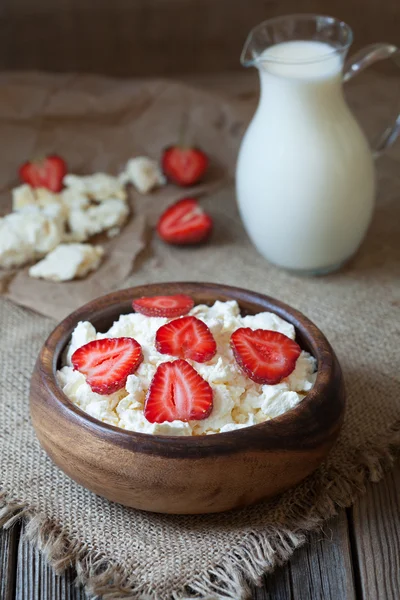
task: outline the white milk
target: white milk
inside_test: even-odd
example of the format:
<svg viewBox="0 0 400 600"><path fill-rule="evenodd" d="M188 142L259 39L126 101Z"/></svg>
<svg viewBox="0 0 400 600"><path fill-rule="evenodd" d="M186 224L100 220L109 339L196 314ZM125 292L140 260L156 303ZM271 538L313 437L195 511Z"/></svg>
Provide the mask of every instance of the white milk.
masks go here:
<svg viewBox="0 0 400 600"><path fill-rule="evenodd" d="M364 236L372 215L374 194L374 170L372 156L364 135L346 105L342 91L342 56L326 43L309 41L292 41L275 45L267 49L257 60L261 81L261 94L259 106L242 142L237 165L237 194L239 207L246 230L261 254L272 262L285 268L307 272L324 272L336 268L356 251Z"/></svg>

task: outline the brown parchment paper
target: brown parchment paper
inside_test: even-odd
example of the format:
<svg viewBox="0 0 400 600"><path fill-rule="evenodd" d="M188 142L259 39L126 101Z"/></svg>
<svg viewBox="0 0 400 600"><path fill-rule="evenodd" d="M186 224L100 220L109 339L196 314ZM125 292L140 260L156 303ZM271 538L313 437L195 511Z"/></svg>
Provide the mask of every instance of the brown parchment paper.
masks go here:
<svg viewBox="0 0 400 600"><path fill-rule="evenodd" d="M0 96L0 133L3 144L4 159L0 163L0 214L11 211L11 188L19 183L16 177L18 167L25 159L54 152L66 158L71 173L87 174L102 171L115 175L120 172L129 158L143 154L159 160L163 148L177 142L183 128L185 141L207 149L211 157L211 165L204 182L188 190L169 184L147 195L141 195L130 186L129 191L132 202L132 215L121 235L109 240L104 236L101 241L107 253L99 270L80 281L56 283L30 278L27 269L0 272L0 290L15 302L48 316L60 319L85 302L122 285L134 267L135 259L145 244L145 223L154 226L162 211L171 203L187 195L199 197L219 188L232 177L238 138L244 120L235 121L230 104L221 100L217 104L211 95L183 85L161 81L113 82L94 77L30 75L25 77L15 74L0 78L3 92Z"/></svg>
<svg viewBox="0 0 400 600"><path fill-rule="evenodd" d="M6 296L18 303L50 317L60 320L66 316L76 307L83 305L91 300L112 290L119 286L132 271L135 258L145 246L145 218L142 216L132 217L119 236L103 244L106 253L103 261L99 269L82 280L59 283L30 278L26 269L18 272L10 282Z"/></svg>

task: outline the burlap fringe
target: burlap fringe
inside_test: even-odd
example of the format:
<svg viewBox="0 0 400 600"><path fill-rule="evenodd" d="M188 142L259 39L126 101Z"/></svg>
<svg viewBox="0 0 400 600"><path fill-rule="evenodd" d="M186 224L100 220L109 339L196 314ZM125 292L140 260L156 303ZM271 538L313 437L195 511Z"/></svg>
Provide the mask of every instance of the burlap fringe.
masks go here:
<svg viewBox="0 0 400 600"><path fill-rule="evenodd" d="M322 474L321 485L322 493L316 495L315 502L310 509L310 501L297 501L285 518L285 522L270 526L257 533L253 532L244 537L242 545L236 549L220 564L207 572L195 575L189 587L172 592L167 598L161 598L156 591L133 580L131 574L124 574L120 568L91 550L84 544L71 542L66 532L28 506L9 500L6 493L0 493L0 527L8 528L23 518L27 521L26 537L36 545L56 571L61 572L69 567L75 568L77 575L77 584L83 584L91 597L106 600L224 600L246 600L250 594L248 583L259 584L262 576L288 560L295 549L305 543L308 533L321 527L322 523L337 514L339 508L350 506L360 494L365 493L367 481L378 482L393 463L400 446L400 422L379 443L354 454L353 469L347 469L346 473L329 471Z"/></svg>

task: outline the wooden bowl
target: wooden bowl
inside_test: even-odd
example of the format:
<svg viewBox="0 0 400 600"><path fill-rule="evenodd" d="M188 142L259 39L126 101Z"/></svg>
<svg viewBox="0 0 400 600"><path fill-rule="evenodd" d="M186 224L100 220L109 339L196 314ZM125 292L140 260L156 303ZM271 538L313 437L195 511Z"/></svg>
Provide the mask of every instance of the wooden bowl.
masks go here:
<svg viewBox="0 0 400 600"><path fill-rule="evenodd" d="M269 297L242 289L222 285L201 283L161 283L117 291L92 301L70 315L58 325L48 338L38 358L32 378L30 397L32 421L41 445L56 464L69 476L83 486L102 496L125 505L149 511L182 514L212 513L242 507L275 495L296 484L316 469L337 438L344 417L345 396L340 366L330 345L318 328L299 312ZM318 372L315 385L302 402L286 413L267 422L230 432L199 437L158 436L128 431L97 421L74 405L61 390L56 381L56 371L60 366L62 354L78 321L90 320L99 331L106 331L121 314L132 312L132 299L146 295L161 295L183 293L192 296L196 303L212 304L216 300L237 300L243 314L272 311L295 326L299 345L318 360Z"/></svg>

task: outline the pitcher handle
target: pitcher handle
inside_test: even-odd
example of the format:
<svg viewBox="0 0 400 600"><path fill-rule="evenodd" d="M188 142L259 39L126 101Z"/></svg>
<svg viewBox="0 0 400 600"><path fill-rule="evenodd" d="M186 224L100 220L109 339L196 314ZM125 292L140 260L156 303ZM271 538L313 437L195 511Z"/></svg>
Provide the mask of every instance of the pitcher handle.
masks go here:
<svg viewBox="0 0 400 600"><path fill-rule="evenodd" d="M344 82L348 81L366 68L377 62L390 58L394 60L395 64L400 67L400 51L395 45L378 43L367 46L355 54L345 65L344 78ZM378 157L381 153L391 146L400 134L400 112L392 125L391 123L379 137L377 141L373 146L373 153L374 157Z"/></svg>

